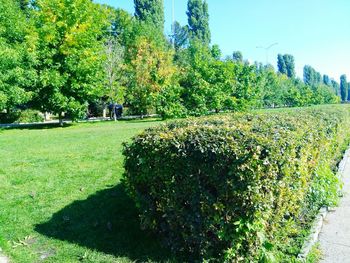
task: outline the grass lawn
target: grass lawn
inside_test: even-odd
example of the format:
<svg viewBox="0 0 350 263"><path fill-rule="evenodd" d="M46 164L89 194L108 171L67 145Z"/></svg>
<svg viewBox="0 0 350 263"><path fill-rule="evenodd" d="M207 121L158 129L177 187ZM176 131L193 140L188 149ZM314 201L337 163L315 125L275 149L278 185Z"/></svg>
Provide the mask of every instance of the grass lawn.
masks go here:
<svg viewBox="0 0 350 263"><path fill-rule="evenodd" d="M123 172L122 142L126 141L145 128L159 124L157 121L123 121L115 123L114 122L78 124L62 128L20 129L0 130L0 246L13 262L146 262L170 261L169 252L161 248L155 237L140 230L136 208L119 183Z"/></svg>

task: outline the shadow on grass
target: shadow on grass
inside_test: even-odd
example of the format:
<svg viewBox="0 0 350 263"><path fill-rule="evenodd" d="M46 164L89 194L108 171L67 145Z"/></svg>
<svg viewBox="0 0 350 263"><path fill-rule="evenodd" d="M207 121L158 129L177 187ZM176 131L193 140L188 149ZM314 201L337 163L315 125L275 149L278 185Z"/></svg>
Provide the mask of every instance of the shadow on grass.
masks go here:
<svg viewBox="0 0 350 263"><path fill-rule="evenodd" d="M67 128L72 126L74 124L70 123L64 123L63 127L58 124L60 123L37 123L35 124L15 124L12 126L6 126L0 127L1 129L6 130L10 130L14 129L19 130L37 130L50 129L63 128Z"/></svg>
<svg viewBox="0 0 350 263"><path fill-rule="evenodd" d="M170 252L161 247L159 242L156 237L147 232L140 230L140 228L137 210L133 202L126 194L122 185L118 186L98 192L84 200L80 201L76 201L54 214L49 221L36 226L36 231L46 236L76 244L98 251L113 255L117 257L127 257L133 261L142 262L149 260L160 262L171 261L175 261L169 256Z"/></svg>
<svg viewBox="0 0 350 263"><path fill-rule="evenodd" d="M140 119L142 118L139 118L135 119L124 119L118 120L119 122L132 123L143 123L158 122L162 122L165 121L160 118L152 118L146 119L148 118Z"/></svg>

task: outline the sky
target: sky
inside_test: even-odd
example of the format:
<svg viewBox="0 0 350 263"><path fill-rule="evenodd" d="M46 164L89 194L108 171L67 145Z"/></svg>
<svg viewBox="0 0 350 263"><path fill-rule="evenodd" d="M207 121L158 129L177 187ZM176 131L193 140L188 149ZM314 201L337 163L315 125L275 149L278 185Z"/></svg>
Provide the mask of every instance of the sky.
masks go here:
<svg viewBox="0 0 350 263"><path fill-rule="evenodd" d="M322 74L326 74L338 81L341 74L346 74L350 79L350 0L207 0L209 6L210 24L212 39L211 43L219 45L224 56L229 55L238 50L243 53L244 58L252 62L257 61L266 63L266 53L268 53L268 62L277 67L277 54L292 54L295 58L297 76L302 77L303 65L310 65ZM183 25L187 24L187 18L186 14L187 0L175 0L175 19ZM134 10L133 0L95 0L95 2L107 4L118 8L122 8L133 14ZM165 33L169 35L172 21L172 0L164 0L165 10ZM274 43L278 43L270 48L268 52L262 47L267 47Z"/></svg>

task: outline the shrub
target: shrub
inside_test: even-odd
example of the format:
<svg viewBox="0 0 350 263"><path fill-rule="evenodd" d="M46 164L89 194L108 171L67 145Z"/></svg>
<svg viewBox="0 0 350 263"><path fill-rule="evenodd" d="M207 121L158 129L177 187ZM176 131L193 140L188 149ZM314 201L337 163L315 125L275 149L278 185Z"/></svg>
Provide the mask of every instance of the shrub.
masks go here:
<svg viewBox="0 0 350 263"><path fill-rule="evenodd" d="M28 110L19 111L21 110L12 111L9 113L1 113L0 116L0 123L26 123L41 122L45 121L43 115L39 111L27 109Z"/></svg>
<svg viewBox="0 0 350 263"><path fill-rule="evenodd" d="M21 111L18 118L15 122L20 123L28 123L39 122L43 122L44 120L43 114L40 112L36 110L32 110L29 109Z"/></svg>
<svg viewBox="0 0 350 263"><path fill-rule="evenodd" d="M346 106L328 106L312 108L278 111L268 111L263 113L222 115L175 122L148 130L137 136L124 148L125 162L125 185L139 208L142 227L156 232L163 238L164 243L185 260L191 261L270 262L274 260L281 262L287 262L299 252L295 247L295 241L304 228L321 205L332 203L336 200L339 181L333 172L342 151L349 141L350 129L350 108Z"/></svg>

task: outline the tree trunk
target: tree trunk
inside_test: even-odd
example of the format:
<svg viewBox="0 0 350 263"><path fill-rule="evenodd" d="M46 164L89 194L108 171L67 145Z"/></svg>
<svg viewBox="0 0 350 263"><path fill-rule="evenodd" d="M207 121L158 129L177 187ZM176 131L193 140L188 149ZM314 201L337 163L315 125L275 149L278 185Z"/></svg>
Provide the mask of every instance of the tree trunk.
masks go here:
<svg viewBox="0 0 350 263"><path fill-rule="evenodd" d="M63 114L61 111L59 114L59 126L63 127Z"/></svg>

